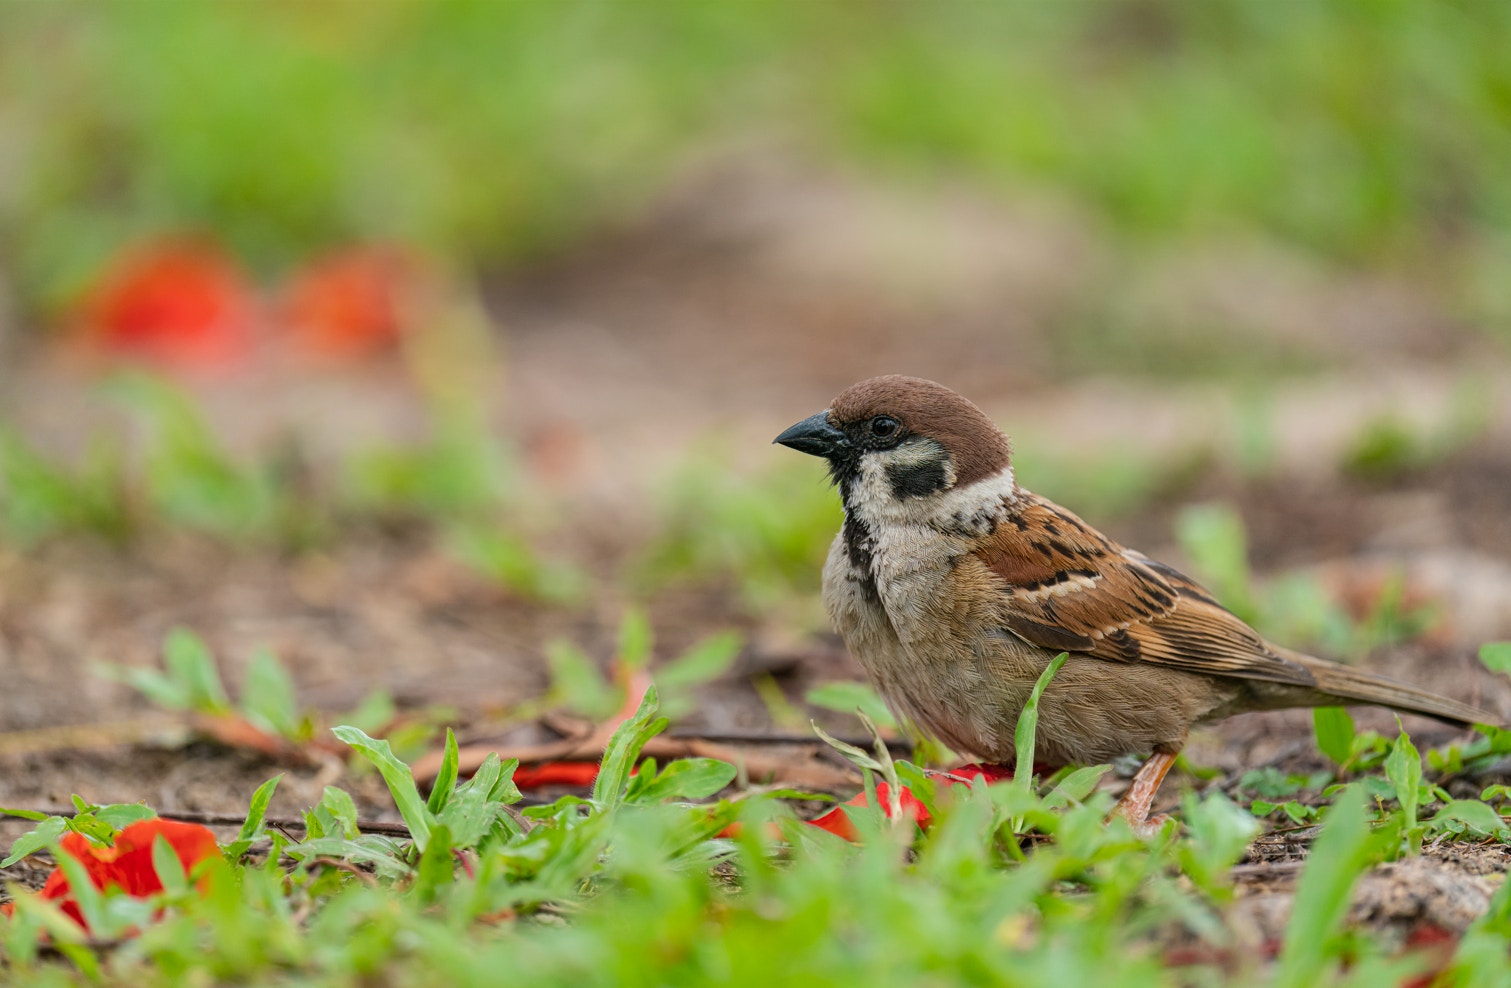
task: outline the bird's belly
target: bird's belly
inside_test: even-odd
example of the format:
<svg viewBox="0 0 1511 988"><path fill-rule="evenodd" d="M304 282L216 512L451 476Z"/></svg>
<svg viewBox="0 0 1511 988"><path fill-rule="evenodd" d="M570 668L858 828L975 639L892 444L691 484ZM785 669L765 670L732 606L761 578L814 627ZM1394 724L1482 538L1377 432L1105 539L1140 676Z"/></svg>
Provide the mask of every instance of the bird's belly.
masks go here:
<svg viewBox="0 0 1511 988"><path fill-rule="evenodd" d="M1035 744L1036 761L1051 765L1100 763L1125 754L1181 750L1193 722L1204 719L1227 701L1222 682L1171 669L1143 666L1135 670L1099 659L1071 654L1040 698ZM893 708L906 711L918 725L957 751L996 763L1009 762L1016 758L1015 734L1018 720L1038 678L1056 654L1020 641L1006 631L985 634L968 648L912 648L903 655L910 665L904 674L893 665L875 679Z"/></svg>
<svg viewBox="0 0 1511 988"><path fill-rule="evenodd" d="M1040 673L1057 654L1019 639L993 622L990 615L958 613L959 601L942 596L941 581L916 567L871 581L852 568L841 551L825 569L825 595L837 629L895 715L959 752L992 762L1011 762L1016 756L1014 737L1018 718ZM1180 749L1192 722L1205 718L1230 700L1221 681L1147 664L1127 665L1073 654L1048 686L1040 702L1035 759L1046 764L1097 763L1123 754Z"/></svg>

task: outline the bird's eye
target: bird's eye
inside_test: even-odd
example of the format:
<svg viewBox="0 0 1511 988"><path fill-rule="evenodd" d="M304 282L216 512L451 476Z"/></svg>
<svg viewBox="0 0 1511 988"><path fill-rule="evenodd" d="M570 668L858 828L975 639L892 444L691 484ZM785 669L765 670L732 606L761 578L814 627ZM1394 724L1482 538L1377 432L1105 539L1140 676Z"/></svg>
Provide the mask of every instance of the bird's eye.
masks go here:
<svg viewBox="0 0 1511 988"><path fill-rule="evenodd" d="M884 415L873 418L870 423L870 431L876 437L885 439L894 436L900 427L900 423L889 416Z"/></svg>

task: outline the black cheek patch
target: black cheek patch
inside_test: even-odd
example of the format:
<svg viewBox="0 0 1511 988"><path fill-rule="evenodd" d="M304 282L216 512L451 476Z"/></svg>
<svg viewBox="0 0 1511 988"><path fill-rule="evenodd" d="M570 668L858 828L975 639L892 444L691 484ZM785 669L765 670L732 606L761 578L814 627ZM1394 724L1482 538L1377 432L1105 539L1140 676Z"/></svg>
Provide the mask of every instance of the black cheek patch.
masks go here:
<svg viewBox="0 0 1511 988"><path fill-rule="evenodd" d="M941 491L949 485L945 460L936 459L917 464L889 466L887 472L893 495L898 498L920 497Z"/></svg>

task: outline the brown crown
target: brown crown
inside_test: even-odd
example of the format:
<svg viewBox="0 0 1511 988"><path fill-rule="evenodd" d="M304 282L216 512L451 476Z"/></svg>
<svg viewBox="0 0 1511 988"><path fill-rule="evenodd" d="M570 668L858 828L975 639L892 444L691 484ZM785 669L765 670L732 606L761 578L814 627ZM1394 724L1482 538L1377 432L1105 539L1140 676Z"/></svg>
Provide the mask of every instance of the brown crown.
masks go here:
<svg viewBox="0 0 1511 988"><path fill-rule="evenodd" d="M898 420L908 432L934 439L949 452L956 472L956 484L962 486L998 473L1010 462L1010 441L977 406L957 393L933 381L899 375L887 375L862 381L847 388L831 404L831 420L841 426L863 421L879 415L888 415Z"/></svg>

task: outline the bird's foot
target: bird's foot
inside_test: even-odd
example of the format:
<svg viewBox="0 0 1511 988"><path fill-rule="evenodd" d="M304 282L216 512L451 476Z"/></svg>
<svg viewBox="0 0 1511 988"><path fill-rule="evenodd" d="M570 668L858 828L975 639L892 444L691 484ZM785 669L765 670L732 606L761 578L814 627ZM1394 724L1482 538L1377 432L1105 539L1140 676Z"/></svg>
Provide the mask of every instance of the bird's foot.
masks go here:
<svg viewBox="0 0 1511 988"><path fill-rule="evenodd" d="M1121 816L1142 839L1156 836L1170 818L1164 814L1149 817L1153 801L1160 785L1176 758L1176 754L1155 752L1135 775L1128 790L1112 811L1112 816Z"/></svg>

